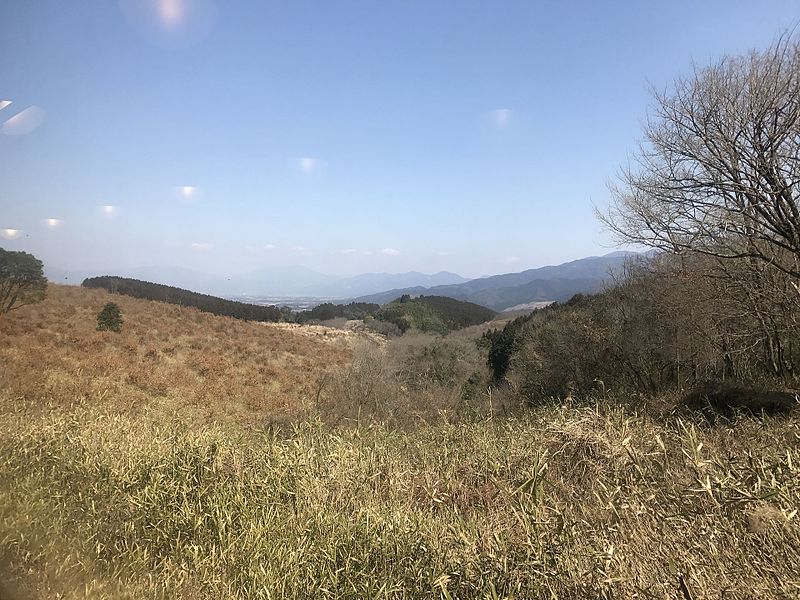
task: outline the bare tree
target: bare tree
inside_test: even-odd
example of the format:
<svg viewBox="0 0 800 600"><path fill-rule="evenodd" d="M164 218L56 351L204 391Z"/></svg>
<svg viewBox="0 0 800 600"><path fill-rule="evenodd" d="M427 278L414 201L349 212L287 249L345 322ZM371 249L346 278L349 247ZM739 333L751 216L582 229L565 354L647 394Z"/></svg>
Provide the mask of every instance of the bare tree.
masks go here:
<svg viewBox="0 0 800 600"><path fill-rule="evenodd" d="M607 213L598 215L623 242L636 243L677 253L691 251L723 258L745 258L780 269L794 280L800 279L800 211L797 206L800 187L800 44L791 34L785 34L768 50L739 57L728 57L676 81L671 92L653 93L656 105L644 128L645 139L631 165L621 171L618 183L612 187L612 203Z"/></svg>

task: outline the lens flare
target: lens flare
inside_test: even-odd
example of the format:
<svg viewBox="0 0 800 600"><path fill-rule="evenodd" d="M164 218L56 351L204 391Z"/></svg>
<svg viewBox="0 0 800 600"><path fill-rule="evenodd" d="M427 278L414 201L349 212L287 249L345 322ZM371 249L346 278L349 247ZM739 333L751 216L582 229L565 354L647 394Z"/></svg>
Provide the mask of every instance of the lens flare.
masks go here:
<svg viewBox="0 0 800 600"><path fill-rule="evenodd" d="M117 211L117 207L114 205L103 205L102 208L103 212L108 216L113 216Z"/></svg>
<svg viewBox="0 0 800 600"><path fill-rule="evenodd" d="M176 194L179 199L186 202L190 202L197 199L199 195L200 189L195 186L184 185L186 186L178 186L174 188Z"/></svg>
<svg viewBox="0 0 800 600"><path fill-rule="evenodd" d="M173 28L179 25L184 20L186 11L186 5L184 0L161 0L157 2L156 10L163 25L168 28Z"/></svg>
<svg viewBox="0 0 800 600"><path fill-rule="evenodd" d="M310 174L317 170L320 166L321 161L319 159L311 157L300 157L297 162L300 171L306 174Z"/></svg>
<svg viewBox="0 0 800 600"><path fill-rule="evenodd" d="M0 100L0 110L1 110L12 104L12 101L6 100Z"/></svg>
<svg viewBox="0 0 800 600"><path fill-rule="evenodd" d="M18 238L21 234L21 230L17 229L9 228L0 230L0 232L4 238L11 240Z"/></svg>
<svg viewBox="0 0 800 600"><path fill-rule="evenodd" d="M62 223L62 220L55 218L48 218L44 221L46 226L52 229L59 227Z"/></svg>
<svg viewBox="0 0 800 600"><path fill-rule="evenodd" d="M513 111L508 108L498 108L490 111L490 116L493 123L496 127L502 129L508 127L511 122L513 115Z"/></svg>
<svg viewBox="0 0 800 600"><path fill-rule="evenodd" d="M6 135L10 135L15 136L28 134L38 128L45 119L46 113L43 109L37 106L30 106L7 120L0 127L0 132Z"/></svg>
<svg viewBox="0 0 800 600"><path fill-rule="evenodd" d="M120 9L128 22L143 38L158 46L174 48L183 48L197 43L206 37L214 27L218 12L215 0L119 0Z"/></svg>

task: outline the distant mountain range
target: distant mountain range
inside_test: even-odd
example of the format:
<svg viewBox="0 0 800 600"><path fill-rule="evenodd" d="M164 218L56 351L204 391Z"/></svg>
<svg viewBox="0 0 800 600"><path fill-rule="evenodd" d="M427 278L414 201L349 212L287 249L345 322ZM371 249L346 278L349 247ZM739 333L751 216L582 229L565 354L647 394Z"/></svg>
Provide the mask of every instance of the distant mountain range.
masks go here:
<svg viewBox="0 0 800 600"><path fill-rule="evenodd" d="M633 252L615 252L604 256L584 258L558 265L481 278L454 285L441 285L429 287L415 286L356 297L356 301L383 304L391 301L404 294L445 296L475 303L500 311L522 304L547 301L565 301L577 293L593 293L599 291L616 274L620 273L626 261L641 255Z"/></svg>
<svg viewBox="0 0 800 600"><path fill-rule="evenodd" d="M58 283L79 284L86 278L107 275L126 277L221 296L278 296L313 297L331 299L344 299L381 292L390 289L410 287L426 287L457 284L469 281L462 276L444 271L433 274L426 274L415 271L395 274L385 273L369 273L352 276L339 276L323 274L304 267L294 266L264 268L237 275L225 277L179 267L146 267L113 269L108 272L76 271L67 271L45 266L45 274L50 280Z"/></svg>
<svg viewBox="0 0 800 600"><path fill-rule="evenodd" d="M619 273L626 260L638 254L630 252L615 252L604 256L585 258L557 265L469 280L456 274L444 271L433 274L411 272L395 274L385 273L369 273L347 277L323 274L304 267L271 267L225 277L178 267L149 267L121 269L107 273L90 272L82 273L45 268L46 276L54 282L80 284L86 276L113 275L178 287L202 293L231 298L241 298L292 297L318 298L346 302L353 300L382 304L388 303L404 294L445 296L482 305L497 311L528 303L566 300L576 293L592 293L601 289L614 273Z"/></svg>
<svg viewBox="0 0 800 600"><path fill-rule="evenodd" d="M322 297L333 297L348 298L381 292L390 289L413 287L424 287L443 286L461 284L470 280L453 273L443 271L430 275L414 271L405 273L394 274L384 273L369 273L341 279L329 282L307 286L302 289L303 295Z"/></svg>

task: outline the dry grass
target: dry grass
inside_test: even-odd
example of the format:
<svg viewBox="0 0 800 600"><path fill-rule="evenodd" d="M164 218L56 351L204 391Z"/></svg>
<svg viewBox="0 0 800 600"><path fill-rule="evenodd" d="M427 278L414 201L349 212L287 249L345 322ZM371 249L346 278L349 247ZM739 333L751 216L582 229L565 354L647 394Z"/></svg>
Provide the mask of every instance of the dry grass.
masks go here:
<svg viewBox="0 0 800 600"><path fill-rule="evenodd" d="M380 351L362 346L352 355L345 341L213 316L173 306L114 296L127 320L122 335L95 331L95 314L110 297L107 293L55 286L46 303L19 311L0 326L0 598L187 598L473 598L746 600L800 598L800 415L709 421L691 415L658 419L610 404L541 406L515 418L481 418L482 398L472 419L415 418L446 413L465 389L446 387L472 373L481 360L466 337L408 339ZM339 415L373 413L356 427L332 428L318 420L322 408ZM334 369L319 406L317 378ZM292 427L253 427L284 420L297 421ZM375 417L399 422L402 428L376 423ZM435 363L423 362L433 343ZM411 424L395 413L403 405Z"/></svg>
<svg viewBox="0 0 800 600"><path fill-rule="evenodd" d="M662 424L617 409L556 407L539 409L523 419L491 420L473 424L423 426L407 432L378 426L332 431L314 421L299 426L289 435L231 433L212 426L194 434L180 427L99 415L85 408L36 420L4 414L0 446L0 548L23 598L118 598L659 598L708 599L797 598L800 593L800 429L797 419L742 420L731 426L705 429L677 419Z"/></svg>
<svg viewBox="0 0 800 600"><path fill-rule="evenodd" d="M0 397L35 408L50 405L66 407L81 401L130 414L153 413L191 423L222 421L251 424L293 420L305 414L317 388L317 380L326 371L349 360L350 346L349 339L312 337L296 332L204 313L193 309L109 294L100 290L50 285L46 302L17 310L0 318ZM125 321L122 333L96 331L96 314L105 303L112 300L120 305Z"/></svg>

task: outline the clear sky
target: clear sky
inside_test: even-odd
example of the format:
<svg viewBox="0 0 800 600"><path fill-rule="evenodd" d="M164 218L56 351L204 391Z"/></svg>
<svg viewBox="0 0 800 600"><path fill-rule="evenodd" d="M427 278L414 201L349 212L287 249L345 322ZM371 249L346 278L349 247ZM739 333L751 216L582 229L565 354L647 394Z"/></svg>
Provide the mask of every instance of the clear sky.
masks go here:
<svg viewBox="0 0 800 600"><path fill-rule="evenodd" d="M31 251L53 267L107 271L136 266L180 266L221 274L277 265L302 265L333 274L451 270L467 276L514 271L612 251L609 239L593 216L592 206L607 204L607 183L635 146L649 102L647 82L661 88L696 63L766 45L800 18L798 1L487 1L121 0L3 0L0 4L0 99L12 102L0 111L0 247Z"/></svg>

